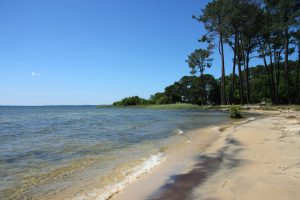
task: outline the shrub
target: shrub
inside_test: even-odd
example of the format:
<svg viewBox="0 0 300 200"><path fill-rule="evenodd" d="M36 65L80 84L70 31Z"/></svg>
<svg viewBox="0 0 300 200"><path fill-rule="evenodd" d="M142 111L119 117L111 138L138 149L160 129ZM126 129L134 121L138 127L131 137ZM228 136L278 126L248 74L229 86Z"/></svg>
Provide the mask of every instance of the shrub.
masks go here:
<svg viewBox="0 0 300 200"><path fill-rule="evenodd" d="M241 112L241 108L238 106L232 106L230 109L230 117L233 118L242 118Z"/></svg>
<svg viewBox="0 0 300 200"><path fill-rule="evenodd" d="M122 101L114 102L113 105L116 106L127 106L142 105L148 104L148 101L145 99L141 98L137 96L131 96L133 97L128 97L121 100Z"/></svg>

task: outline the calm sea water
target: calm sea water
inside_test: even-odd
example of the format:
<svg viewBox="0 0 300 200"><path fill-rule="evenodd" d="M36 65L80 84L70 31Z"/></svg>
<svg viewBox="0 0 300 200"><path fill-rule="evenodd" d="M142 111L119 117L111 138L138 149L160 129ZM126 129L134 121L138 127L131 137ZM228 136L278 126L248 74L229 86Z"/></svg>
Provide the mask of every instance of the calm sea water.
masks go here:
<svg viewBox="0 0 300 200"><path fill-rule="evenodd" d="M45 106L43 107L0 107L0 199L24 199L37 198L61 191L74 186L80 181L88 184L88 180L106 178L101 180L100 186L107 192L107 185L111 188L113 184L129 182L127 175L136 176L155 165L162 159L162 149L172 144L185 141L184 132L191 129L222 123L228 121L228 114L220 112L209 112L173 110L155 110L139 109L97 108L93 106Z"/></svg>

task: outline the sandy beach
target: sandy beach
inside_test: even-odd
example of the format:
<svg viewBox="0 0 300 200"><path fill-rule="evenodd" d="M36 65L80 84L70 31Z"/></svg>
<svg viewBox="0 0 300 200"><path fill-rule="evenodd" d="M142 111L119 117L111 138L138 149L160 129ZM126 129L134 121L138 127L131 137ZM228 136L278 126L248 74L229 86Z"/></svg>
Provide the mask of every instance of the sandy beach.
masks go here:
<svg viewBox="0 0 300 200"><path fill-rule="evenodd" d="M171 149L167 149L167 158L162 164L154 168L151 172L140 177L133 183L129 185L122 191L112 197L113 200L129 199L202 199L299 199L300 193L300 113L291 111L281 112L264 112L265 116L256 118L247 118L222 127L212 127L196 130L186 134L191 139L187 144Z"/></svg>

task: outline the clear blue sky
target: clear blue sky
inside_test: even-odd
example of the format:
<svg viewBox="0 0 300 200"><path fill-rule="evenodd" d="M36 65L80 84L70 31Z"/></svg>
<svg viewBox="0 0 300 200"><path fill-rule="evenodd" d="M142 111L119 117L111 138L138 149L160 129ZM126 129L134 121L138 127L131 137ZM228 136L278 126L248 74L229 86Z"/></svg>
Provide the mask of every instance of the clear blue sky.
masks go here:
<svg viewBox="0 0 300 200"><path fill-rule="evenodd" d="M126 96L138 95L145 98L158 91L163 91L165 87L180 79L184 75L189 75L189 71L186 61L187 55L200 46L197 41L204 32L203 26L192 18L193 13L198 15L207 2L202 0L79 0L0 0L0 105L33 105L94 104L109 104ZM216 52L212 69L206 71L217 77L220 77L220 62L219 56ZM231 67L231 55L226 55L227 73Z"/></svg>

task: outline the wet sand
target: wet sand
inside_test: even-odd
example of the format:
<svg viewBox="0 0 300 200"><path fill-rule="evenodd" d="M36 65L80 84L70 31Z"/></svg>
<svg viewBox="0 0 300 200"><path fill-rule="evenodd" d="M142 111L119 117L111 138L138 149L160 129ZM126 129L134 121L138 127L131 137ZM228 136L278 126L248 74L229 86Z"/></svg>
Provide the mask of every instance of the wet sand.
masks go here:
<svg viewBox="0 0 300 200"><path fill-rule="evenodd" d="M208 199L206 200L230 199L298 199L300 195L300 112L272 112L271 114L261 119L247 119L243 122L238 122L226 127L200 129L188 134L192 142L177 148L167 150L168 157L164 162L149 173L141 177L135 182L126 187L125 189L112 197L112 199L182 199Z"/></svg>

